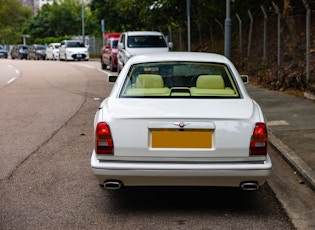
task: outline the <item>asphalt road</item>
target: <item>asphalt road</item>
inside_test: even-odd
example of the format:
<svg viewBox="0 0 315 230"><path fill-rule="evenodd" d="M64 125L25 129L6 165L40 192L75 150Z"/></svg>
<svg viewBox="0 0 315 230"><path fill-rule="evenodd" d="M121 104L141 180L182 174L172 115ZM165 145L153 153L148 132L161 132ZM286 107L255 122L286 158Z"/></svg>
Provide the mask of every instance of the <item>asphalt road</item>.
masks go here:
<svg viewBox="0 0 315 230"><path fill-rule="evenodd" d="M278 195L270 187L269 182L255 192L245 192L237 189L217 188L133 188L120 191L108 191L99 186L90 169L90 157L93 146L93 118L100 102L109 93L111 85L107 83L105 73L99 70L100 62L68 62L12 60L8 59L0 61L0 221L0 229L295 229L282 203L277 199ZM2 79L9 76L10 72L11 79Z"/></svg>

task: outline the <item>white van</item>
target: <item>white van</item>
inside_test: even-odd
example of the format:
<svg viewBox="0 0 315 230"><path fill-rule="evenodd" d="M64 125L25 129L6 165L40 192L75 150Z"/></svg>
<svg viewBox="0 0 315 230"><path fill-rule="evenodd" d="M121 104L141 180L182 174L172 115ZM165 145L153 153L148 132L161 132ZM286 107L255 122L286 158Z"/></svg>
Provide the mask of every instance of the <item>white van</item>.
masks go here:
<svg viewBox="0 0 315 230"><path fill-rule="evenodd" d="M164 52L168 52L173 46L172 42L167 43L166 39L162 33L153 31L131 31L127 32L123 32L120 36L118 44L119 53L118 56L118 74L123 67L131 57L136 55L150 53Z"/></svg>

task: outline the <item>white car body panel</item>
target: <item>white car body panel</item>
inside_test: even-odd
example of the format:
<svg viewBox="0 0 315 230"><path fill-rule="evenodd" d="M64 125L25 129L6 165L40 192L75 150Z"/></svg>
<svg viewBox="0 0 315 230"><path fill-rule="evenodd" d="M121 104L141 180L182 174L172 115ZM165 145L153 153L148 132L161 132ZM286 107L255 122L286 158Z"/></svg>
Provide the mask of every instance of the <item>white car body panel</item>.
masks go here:
<svg viewBox="0 0 315 230"><path fill-rule="evenodd" d="M249 97L237 71L231 62L220 55L197 53L172 53L167 53L144 55L134 57L128 62L116 81L109 97L102 102L94 118L94 130L99 122L105 122L109 124L114 144L114 155L98 154L93 150L91 158L91 167L100 184L106 181L118 181L126 186L169 185L208 186L232 186L236 187L245 182L255 181L258 185L262 185L270 173L272 165L269 155L257 156L249 156L249 148L255 124L258 122L267 123L258 104ZM220 63L226 63L233 74L240 93L239 98L126 98L119 97L125 78L131 66L144 62L158 62L163 60L172 61L202 61L209 60ZM153 147L152 140L152 130L159 129L178 129L178 123L183 123L186 129L211 130L211 147L195 148L161 148Z"/></svg>
<svg viewBox="0 0 315 230"><path fill-rule="evenodd" d="M216 144L211 151L211 157L240 156L238 157L248 156L249 138L253 131L249 119L253 116L259 117L259 113L253 114L254 103L250 99L237 101L233 100L226 102L234 113L222 110L213 110L199 109L208 107L217 108L220 106L220 100L212 100L210 106L208 101L195 99L190 102L194 104L188 107L187 102L179 99L169 100L168 101L156 99L149 100L137 99L131 101L127 99L110 99L101 105L104 114L110 114L110 117L102 117L111 121L112 134L117 143L121 143L121 145L115 146L115 156L141 156L141 157L170 155L176 157L209 157L209 150L197 151L180 150L178 151L173 150L167 153L163 153L163 150L159 151L149 149L147 144L148 130L148 126L153 122L158 122L166 124L172 124L176 122L184 122L188 123L199 122L213 122L215 125L215 134ZM225 143L227 135L231 136L231 145L236 146L239 153L235 152L226 151ZM137 129L138 138L129 139ZM235 135L235 133L246 133L246 135ZM115 130L120 130L116 135Z"/></svg>
<svg viewBox="0 0 315 230"><path fill-rule="evenodd" d="M59 59L67 61L80 60L88 61L89 59L89 51L87 47L68 47L66 44L69 42L79 42L81 41L73 40L67 40L61 42L61 46L59 48Z"/></svg>
<svg viewBox="0 0 315 230"><path fill-rule="evenodd" d="M272 165L270 157L268 155L266 160L259 165L255 164L213 163L204 164L178 163L165 163L157 164L137 162L124 163L112 161L106 161L102 162L96 159L94 151L91 157L91 164L93 172L101 184L107 181L117 181L122 182L124 186L155 186L159 185L168 186L214 186L235 187L239 187L242 182L251 181L257 182L259 186L264 185L267 176L269 176Z"/></svg>
<svg viewBox="0 0 315 230"><path fill-rule="evenodd" d="M82 60L89 60L89 56L88 49L86 48L67 48L66 50L62 49L60 51L60 59L65 60L77 60L73 58L73 55L79 55L86 54L87 56Z"/></svg>
<svg viewBox="0 0 315 230"><path fill-rule="evenodd" d="M118 65L120 70L121 70L131 57L136 56L142 54L153 53L168 52L170 48L170 44L167 44L166 39L165 39L163 34L159 32L151 31L131 31L127 32L124 32L124 33L120 35L120 37L118 45L119 52L118 57ZM161 36L165 42L165 47L148 47L144 48L138 47L134 48L132 47L128 47L127 40L128 37L132 37L133 36ZM123 36L125 36L126 40L125 39L122 43L121 38Z"/></svg>
<svg viewBox="0 0 315 230"><path fill-rule="evenodd" d="M47 46L46 53L46 59L49 60L58 60L59 58L59 49L60 43L51 43Z"/></svg>

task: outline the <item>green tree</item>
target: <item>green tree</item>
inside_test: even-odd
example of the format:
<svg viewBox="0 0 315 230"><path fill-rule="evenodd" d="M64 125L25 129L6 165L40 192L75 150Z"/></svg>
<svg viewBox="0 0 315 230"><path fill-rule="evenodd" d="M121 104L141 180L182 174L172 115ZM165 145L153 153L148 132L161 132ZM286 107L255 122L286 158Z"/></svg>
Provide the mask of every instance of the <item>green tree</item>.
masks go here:
<svg viewBox="0 0 315 230"><path fill-rule="evenodd" d="M122 0L118 1L114 0L93 0L90 5L92 13L94 14L96 18L99 23L103 20L105 21L105 29L107 32L127 30L133 29L137 29L140 27L139 18L139 13L143 4L138 0Z"/></svg>
<svg viewBox="0 0 315 230"><path fill-rule="evenodd" d="M23 28L27 20L32 17L32 12L29 8L25 7L24 8L18 0L0 0L0 43L7 44L19 43L23 42L21 37Z"/></svg>
<svg viewBox="0 0 315 230"><path fill-rule="evenodd" d="M118 1L110 0L91 0L91 11L99 22L103 19L105 20L105 29L107 32L112 31L142 30L158 30L163 32L167 32L170 26L178 25L178 21L182 21L185 14L185 2L177 0L159 0L155 1L149 0L122 0Z"/></svg>
<svg viewBox="0 0 315 230"><path fill-rule="evenodd" d="M140 14L141 18L141 23L148 29L156 30L161 31L165 33L168 33L172 26L173 27L177 28L182 22L186 20L186 4L184 1L172 0L158 0L153 2L148 0L146 2L146 7L143 7Z"/></svg>
<svg viewBox="0 0 315 230"><path fill-rule="evenodd" d="M55 3L51 5L47 4L43 6L36 16L29 21L27 26L24 31L27 32L34 38L52 37L56 36L57 37L67 35L74 35L81 34L82 29L81 10L81 5L77 2L65 1L59 4Z"/></svg>
<svg viewBox="0 0 315 230"><path fill-rule="evenodd" d="M71 36L78 35L82 34L82 8L81 1L77 0L66 0L58 2L55 1L52 5L48 4L44 5L37 15L30 20L29 20L27 25L24 31L31 35L31 41L39 38L56 37ZM84 15L85 13L85 34L87 35L96 33L97 29L96 28L97 25L95 20L88 7L86 5Z"/></svg>

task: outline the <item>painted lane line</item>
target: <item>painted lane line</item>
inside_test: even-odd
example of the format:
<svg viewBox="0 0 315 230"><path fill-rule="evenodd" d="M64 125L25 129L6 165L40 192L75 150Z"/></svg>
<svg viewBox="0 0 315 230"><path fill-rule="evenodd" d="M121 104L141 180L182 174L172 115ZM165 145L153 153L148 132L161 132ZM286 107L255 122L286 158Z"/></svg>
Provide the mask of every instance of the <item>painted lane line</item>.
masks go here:
<svg viewBox="0 0 315 230"><path fill-rule="evenodd" d="M99 68L96 69L101 72L107 74L108 74L110 73L106 71Z"/></svg>
<svg viewBox="0 0 315 230"><path fill-rule="evenodd" d="M80 64L76 63L73 65L78 65L89 68L93 69L97 68L96 67L85 64Z"/></svg>

